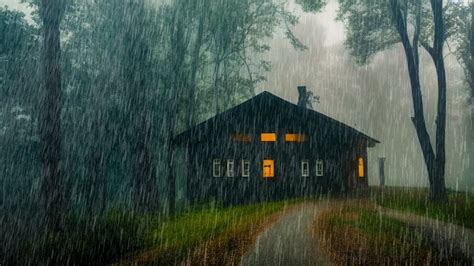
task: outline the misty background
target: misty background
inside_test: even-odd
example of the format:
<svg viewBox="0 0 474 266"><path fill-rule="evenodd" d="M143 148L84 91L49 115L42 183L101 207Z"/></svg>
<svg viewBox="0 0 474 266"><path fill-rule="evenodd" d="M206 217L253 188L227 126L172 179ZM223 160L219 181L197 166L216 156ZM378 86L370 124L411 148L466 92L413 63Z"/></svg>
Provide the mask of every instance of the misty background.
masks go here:
<svg viewBox="0 0 474 266"><path fill-rule="evenodd" d="M316 110L351 126L381 141L377 147L369 150L369 185L378 185L378 157L386 157L386 186L428 186L426 168L411 118L413 111L405 57L400 45L376 55L368 65L358 66L344 46L345 34L343 25L336 20L338 5L336 0L329 0L323 11L316 14L302 12L299 6L290 4L290 10L294 10L300 17L300 23L294 29L295 35L309 48L304 51L296 51L281 33L270 42L271 49L266 59L272 62L272 68L256 93L264 90L269 91L293 103L297 102L298 94L296 89L297 85L305 85L320 98L320 102L313 105ZM473 156L471 112L467 102L468 95L462 70L455 58L446 50L446 68L448 80L448 110L446 140L446 187L458 190L474 190L474 180L470 164ZM434 134L437 97L437 88L435 71L430 57L421 49L421 79L428 129ZM20 10L28 14L32 12L31 8L17 0L0 0L0 6Z"/></svg>

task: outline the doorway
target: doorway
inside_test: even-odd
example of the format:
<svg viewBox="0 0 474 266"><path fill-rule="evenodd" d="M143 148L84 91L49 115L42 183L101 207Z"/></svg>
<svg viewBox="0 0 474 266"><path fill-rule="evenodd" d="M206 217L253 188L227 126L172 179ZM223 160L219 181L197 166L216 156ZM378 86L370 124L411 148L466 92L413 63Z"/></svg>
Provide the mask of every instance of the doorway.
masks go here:
<svg viewBox="0 0 474 266"><path fill-rule="evenodd" d="M266 159L267 160L263 160L263 177L267 179L270 179L274 177L274 160Z"/></svg>

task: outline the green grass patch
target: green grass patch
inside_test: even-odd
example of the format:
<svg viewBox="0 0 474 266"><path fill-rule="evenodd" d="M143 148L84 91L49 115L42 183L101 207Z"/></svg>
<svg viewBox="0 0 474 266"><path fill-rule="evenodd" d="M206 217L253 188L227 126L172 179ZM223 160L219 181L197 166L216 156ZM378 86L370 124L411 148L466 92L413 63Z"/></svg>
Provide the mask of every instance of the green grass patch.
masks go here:
<svg viewBox="0 0 474 266"><path fill-rule="evenodd" d="M192 245L204 239L211 238L223 232L230 226L238 222L251 216L255 218L266 216L282 209L289 202L281 201L262 204L256 204L246 205L228 208L219 208L196 211L190 211L182 214L175 218L167 220L158 228L153 228L147 236L147 242L149 246L160 245L171 247L180 247Z"/></svg>
<svg viewBox="0 0 474 266"><path fill-rule="evenodd" d="M244 205L227 208L220 207L207 209L195 210L189 210L176 217L165 220L159 227L151 228L147 233L145 239L146 247L156 250L153 255L154 262L167 263L173 263L170 260L182 259L194 249L206 242L220 237L222 241L226 241L233 237L232 234L237 234L243 231L249 231L251 227L258 223L264 218L282 210L286 206L303 201L303 199L295 199L293 200L281 201Z"/></svg>
<svg viewBox="0 0 474 266"><path fill-rule="evenodd" d="M315 223L315 231L320 235L324 235L323 246L328 252L334 263L340 265L402 265L406 264L415 265L421 265L435 263L445 264L460 263L466 263L466 258L442 254L437 246L433 246L431 240L421 231L409 226L403 222L387 217L378 211L374 205L364 200L352 200L333 204L329 209L324 211Z"/></svg>
<svg viewBox="0 0 474 266"><path fill-rule="evenodd" d="M228 235L239 232L236 227L250 228L253 224L266 217L281 210L286 206L302 201L303 199L290 200L243 205L232 207L197 207L197 209L189 209L173 217L164 217L159 213L132 214L116 211L91 219L87 219L74 215L69 216L66 223L66 227L63 232L46 234L47 235L25 243L16 262L54 264L97 264L131 260L142 251L157 250L153 255L157 257L157 261L167 262L185 257L191 251L207 241Z"/></svg>
<svg viewBox="0 0 474 266"><path fill-rule="evenodd" d="M412 212L417 214L458 224L470 228L474 228L474 196L473 193L448 191L449 203L435 203L430 201L428 191L427 189L415 188L386 188L382 190L373 188L372 195L378 204L385 207L398 210Z"/></svg>
<svg viewBox="0 0 474 266"><path fill-rule="evenodd" d="M404 222L389 218L380 214L373 210L365 209L361 209L358 214L358 219L352 222L352 225L364 232L368 237L368 244L372 250L378 250L383 256L394 257L408 258L422 254L426 256L428 252L437 253L437 251L432 249L423 238L421 233L409 227Z"/></svg>

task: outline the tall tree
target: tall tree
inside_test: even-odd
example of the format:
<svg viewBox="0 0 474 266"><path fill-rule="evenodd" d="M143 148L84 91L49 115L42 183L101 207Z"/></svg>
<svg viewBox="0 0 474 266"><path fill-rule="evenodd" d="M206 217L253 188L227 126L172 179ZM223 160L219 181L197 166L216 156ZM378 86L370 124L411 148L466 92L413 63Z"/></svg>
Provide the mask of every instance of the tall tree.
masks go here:
<svg viewBox="0 0 474 266"><path fill-rule="evenodd" d="M446 94L447 86L443 50L448 31L445 19L445 10L442 0L432 0L428 1L418 0L354 1L340 0L339 18L343 21L348 31L348 36L346 44L359 63L366 63L372 55L401 42L404 49L411 87L414 113L413 121L426 165L430 187L430 196L433 201L447 201L447 196L445 186L445 165L446 161L445 150L446 114ZM425 119L421 89L419 55L418 47L422 47L428 52L432 59L436 70L438 89L437 117L436 122L435 145L431 142Z"/></svg>
<svg viewBox="0 0 474 266"><path fill-rule="evenodd" d="M124 13L119 13L124 19L124 26L122 38L123 57L122 68L123 84L124 96L127 101L125 105L127 112L125 116L128 125L125 130L127 138L131 140L130 147L132 170L132 193L135 210L140 211L151 209L157 206L156 171L156 162L154 154L154 140L155 124L154 113L155 109L150 97L153 88L152 57L149 38L154 35L151 27L149 10L145 5L145 1L126 1L120 10Z"/></svg>
<svg viewBox="0 0 474 266"><path fill-rule="evenodd" d="M39 119L38 128L41 141L41 154L43 165L43 181L41 187L41 196L46 215L45 221L48 228L59 229L61 225L62 215L67 207L66 192L66 184L62 170L61 161L61 57L60 34L60 23L63 15L64 7L64 1L50 0L42 0L40 8L40 14L42 23L43 43L41 58L42 62L41 67L42 80L41 87L42 91L39 106Z"/></svg>

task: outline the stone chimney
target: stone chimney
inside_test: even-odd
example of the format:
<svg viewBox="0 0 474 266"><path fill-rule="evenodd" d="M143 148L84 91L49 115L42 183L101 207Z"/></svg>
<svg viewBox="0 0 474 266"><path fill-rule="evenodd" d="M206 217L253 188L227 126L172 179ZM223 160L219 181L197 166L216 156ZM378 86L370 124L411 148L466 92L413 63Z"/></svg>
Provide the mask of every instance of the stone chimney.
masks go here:
<svg viewBox="0 0 474 266"><path fill-rule="evenodd" d="M309 94L308 94L306 86L299 86L297 87L299 95L298 102L298 106L300 106L304 108L305 108L309 107L307 105L309 101Z"/></svg>

